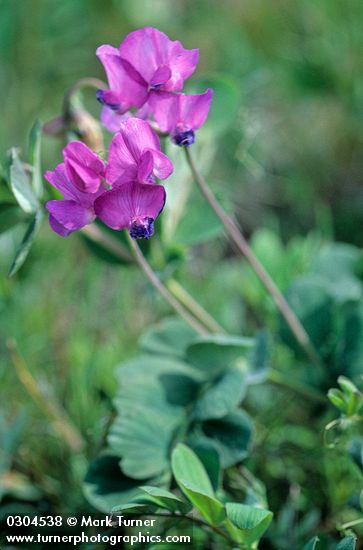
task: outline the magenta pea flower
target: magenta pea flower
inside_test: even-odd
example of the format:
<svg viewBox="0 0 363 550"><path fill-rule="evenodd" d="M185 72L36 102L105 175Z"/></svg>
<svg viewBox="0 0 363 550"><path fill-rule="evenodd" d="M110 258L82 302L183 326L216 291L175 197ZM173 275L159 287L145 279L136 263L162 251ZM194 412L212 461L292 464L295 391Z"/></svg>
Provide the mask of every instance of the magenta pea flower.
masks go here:
<svg viewBox="0 0 363 550"><path fill-rule="evenodd" d="M111 143L106 171L106 179L113 189L106 192L95 201L95 214L107 225L115 230L128 229L132 238L149 238L154 233L154 222L164 206L166 197L165 190L161 185L156 185L156 178L165 179L173 172L173 165L167 156L160 151L160 140L147 121L132 117L121 124L120 130L114 137Z"/></svg>
<svg viewBox="0 0 363 550"><path fill-rule="evenodd" d="M102 179L105 175L105 165L98 155L96 154L83 143L79 141L73 141L66 146L63 151L65 170L68 177L81 192L94 193L99 189Z"/></svg>
<svg viewBox="0 0 363 550"><path fill-rule="evenodd" d="M147 103L149 97L162 91L176 92L182 90L184 82L194 71L200 58L198 49L186 50L179 41L171 41L163 32L151 27L145 27L128 34L118 49L108 45L104 45L98 48L96 53L103 65L107 75L109 86L109 90L98 90L97 97L99 101L117 114L122 115L132 108L140 108ZM107 118L105 112L103 117Z"/></svg>
<svg viewBox="0 0 363 550"><path fill-rule="evenodd" d="M155 184L143 184L135 181L131 181L123 184L116 188L106 192L95 201L95 213L105 224L115 230L128 229L130 236L135 239L149 239L154 233L154 222L164 207L166 196L165 187Z"/></svg>
<svg viewBox="0 0 363 550"><path fill-rule="evenodd" d="M51 200L47 202L45 206L49 213L49 222L52 229L61 236L67 236L73 232L78 230L94 221L96 217L94 209L94 203L96 199L104 190L102 187L98 192L94 193L81 192L68 177L66 171L64 163L60 163L53 171L47 171L44 176L49 182L63 194L64 200Z"/></svg>
<svg viewBox="0 0 363 550"><path fill-rule="evenodd" d="M155 183L155 177L163 180L170 176L173 170L173 165L169 159L160 149L160 140L147 121L132 117L121 124L119 132L115 134L110 145L108 164L106 170L106 177L107 183L113 186L121 185L125 182L134 181L141 183Z"/></svg>
<svg viewBox="0 0 363 550"><path fill-rule="evenodd" d="M170 134L172 141L180 146L188 146L194 143L195 139L195 131L202 126L206 119L210 110L213 93L212 89L208 89L206 92L196 95L176 94L165 92L160 93L157 98L153 96L150 100L152 111L155 119L161 131Z"/></svg>

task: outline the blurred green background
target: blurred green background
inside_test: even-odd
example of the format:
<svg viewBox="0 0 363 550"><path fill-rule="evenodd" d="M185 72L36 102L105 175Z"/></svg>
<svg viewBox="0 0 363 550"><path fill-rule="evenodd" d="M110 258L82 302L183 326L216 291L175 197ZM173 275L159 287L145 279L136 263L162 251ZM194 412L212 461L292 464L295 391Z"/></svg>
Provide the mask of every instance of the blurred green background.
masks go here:
<svg viewBox="0 0 363 550"><path fill-rule="evenodd" d="M336 240L363 246L363 4L361 0L224 0L61 0L0 0L0 73L1 93L0 154L4 160L8 149L14 145L24 148L30 127L37 117L44 121L60 113L65 90L85 76L105 77L94 51L103 42L117 46L128 32L145 25L155 26L187 47L200 49L200 63L190 85L216 74L224 74L237 94L238 108L222 134L215 135L213 163L209 169L216 191L233 207L246 234L254 237L253 242L283 290L294 276L304 271L322 240ZM62 240L44 225L27 262L14 279L5 276L17 232L0 237L0 359L1 417L5 442L11 433L14 440L9 453L17 468L47 496L44 502L52 501L65 510L76 507L82 499L79 483L89 459L99 450L110 413L110 400L115 393L114 366L135 353L137 340L144 327L166 314L169 310L133 269L106 264L91 255L76 234ZM185 284L210 309L227 329L246 334L268 319L272 308L260 287L256 288L247 269L242 279L240 265L223 239L191 248L183 274ZM21 355L49 401L56 401L61 419L64 414L86 442L86 450L71 457L45 407L34 402L21 383L15 369ZM44 137L42 165L45 171L60 161L60 142ZM99 109L91 90L84 95L89 110L97 117ZM257 305L259 322L246 312L245 301ZM280 257L271 254L270 241L263 238L273 232ZM66 477L71 489L59 505L60 488ZM26 486L13 479L15 494ZM18 351L11 356L9 349L15 339ZM215 271L215 262L224 259ZM227 118L230 106L224 105Z"/></svg>

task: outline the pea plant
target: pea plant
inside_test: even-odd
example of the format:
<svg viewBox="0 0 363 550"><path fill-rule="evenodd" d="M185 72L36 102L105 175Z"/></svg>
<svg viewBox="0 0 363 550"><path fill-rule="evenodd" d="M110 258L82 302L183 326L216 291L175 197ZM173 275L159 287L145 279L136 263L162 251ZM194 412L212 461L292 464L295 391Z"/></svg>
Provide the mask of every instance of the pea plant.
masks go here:
<svg viewBox="0 0 363 550"><path fill-rule="evenodd" d="M99 455L92 457L83 485L84 497L96 509L104 513L156 516L164 532L192 525L199 548L355 550L362 527L362 395L360 391L363 322L360 250L347 245L311 246L304 271L294 271L302 256L302 244L283 252L267 231L254 246L245 236L226 197L226 186L218 188L208 182L209 169L236 102L233 93L221 78L205 79L205 88L184 93L185 83L198 67L199 50L187 49L155 28L147 27L129 33L118 48L103 44L95 52L106 73L107 83L95 78L82 78L65 93L62 114L43 124L36 122L32 129L27 157L14 147L9 154L8 169L1 174L0 230L27 225L8 272L12 276L22 267L47 212L50 229L63 239L76 232L90 251L102 260L140 269L173 314L140 336L138 355L118 366L114 413ZM215 239L216 245L224 236L246 270L245 284L254 300L247 307L264 311L268 302L269 331L264 326L245 336L227 329L182 286L182 265L188 262L188 250ZM316 486L312 471L308 499L300 499L293 487L285 503L273 492L283 487L284 469L292 470L291 445L299 449L302 470L301 449L308 453L320 476ZM335 497L346 512L340 517L337 509L322 515L328 493L334 494L334 477L328 463L341 458L346 465L349 491ZM41 143L49 135L65 141L62 163L47 169L42 180ZM95 99L102 105L100 119L104 130L82 105L81 90L95 87ZM291 265L287 291L282 294L278 271L276 279L265 266L271 256L278 265L280 255L281 265ZM286 408L289 419L281 434L267 432L268 419L278 419ZM298 423L314 423L312 429L291 426L295 413ZM286 403L280 400L278 392L283 387L290 397ZM340 411L341 418L333 418L330 402ZM273 394L265 398L267 386L277 392L275 404ZM293 364L298 373L292 377L287 365Z"/></svg>

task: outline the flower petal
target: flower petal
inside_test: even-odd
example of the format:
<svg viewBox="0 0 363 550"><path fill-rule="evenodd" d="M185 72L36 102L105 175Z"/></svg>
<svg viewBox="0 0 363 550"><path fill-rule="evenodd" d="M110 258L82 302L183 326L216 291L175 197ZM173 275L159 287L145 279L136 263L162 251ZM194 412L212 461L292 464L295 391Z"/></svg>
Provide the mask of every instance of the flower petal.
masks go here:
<svg viewBox="0 0 363 550"><path fill-rule="evenodd" d="M187 129L197 130L203 125L209 113L213 95L213 90L209 88L203 94L194 95L180 94L179 99L179 107L180 119Z"/></svg>
<svg viewBox="0 0 363 550"><path fill-rule="evenodd" d="M60 163L53 171L45 171L44 178L50 183L59 191L61 192L65 199L76 200L78 199L78 190L74 186L67 176L64 163Z"/></svg>
<svg viewBox="0 0 363 550"><path fill-rule="evenodd" d="M155 85L155 75L159 75L156 81L160 79L161 70L163 73L163 82L156 83L156 85L165 85L165 89L176 91L182 89L184 79L188 77L195 69L198 62L198 50L185 50L179 41L171 41L167 35L156 29L151 27L145 27L128 34L120 46L120 51L121 57L137 70L137 71L149 85ZM166 71L162 67L168 67L171 72L169 79L165 82Z"/></svg>
<svg viewBox="0 0 363 550"><path fill-rule="evenodd" d="M182 131L189 130L195 130L201 127L208 115L210 109L213 93L212 89L209 89L205 92L197 95L177 94L166 92L151 92L149 101L154 117L162 132L166 132L171 133L178 129Z"/></svg>
<svg viewBox="0 0 363 550"><path fill-rule="evenodd" d="M114 133L120 130L120 126L122 122L126 120L131 114L126 113L122 114L118 114L117 112L106 106L104 106L101 111L100 118L103 125L109 132Z"/></svg>
<svg viewBox="0 0 363 550"><path fill-rule="evenodd" d="M162 132L170 133L178 124L180 118L179 111L179 95L167 92L150 92L149 102L154 118Z"/></svg>
<svg viewBox="0 0 363 550"><path fill-rule="evenodd" d="M135 79L133 73L131 76L125 68L118 49L108 45L102 45L97 49L96 54L103 65L108 79L110 89L113 93L111 97L106 94L102 94L102 99L106 104L108 99L114 106L117 97L120 112L125 112L132 107L141 107L145 102L147 98L147 85L140 79Z"/></svg>
<svg viewBox="0 0 363 550"><path fill-rule="evenodd" d="M131 117L121 124L120 131L113 137L110 147L108 165L106 171L106 180L111 185L117 184L120 185L126 181L135 180L137 177L140 159L143 153L147 149L160 149L160 142L157 136L150 126L149 123L139 118Z"/></svg>
<svg viewBox="0 0 363 550"><path fill-rule="evenodd" d="M136 182L128 182L118 188L108 191L96 200L95 205L95 211L97 216L107 225L113 229L118 230L124 229L129 227L133 219L138 218L151 218L155 220L163 208L165 203L166 194L163 186L143 184Z"/></svg>
<svg viewBox="0 0 363 550"><path fill-rule="evenodd" d="M46 208L56 222L62 226L67 230L71 231L75 231L94 221L95 217L94 213L91 209L87 209L72 200L51 200L46 203Z"/></svg>
<svg viewBox="0 0 363 550"><path fill-rule="evenodd" d="M54 232L63 237L65 237L74 231L66 229L63 225L61 225L50 213L49 218L49 222L50 226Z"/></svg>
<svg viewBox="0 0 363 550"><path fill-rule="evenodd" d="M173 170L173 165L169 158L165 154L160 151L156 150L149 150L153 158L153 174L159 179L163 180L167 178L172 174Z"/></svg>
<svg viewBox="0 0 363 550"><path fill-rule="evenodd" d="M169 65L172 74L170 79L163 88L166 91L179 91L183 89L184 81L194 72L199 61L199 49L194 49L188 50L183 48L182 44L178 41L174 41L172 49L169 58L170 58Z"/></svg>
<svg viewBox="0 0 363 550"><path fill-rule="evenodd" d="M155 72L150 81L150 85L153 87L158 87L166 83L170 78L172 74L170 68L164 65L158 67Z"/></svg>
<svg viewBox="0 0 363 550"><path fill-rule="evenodd" d="M66 173L68 177L78 189L84 192L91 193L97 192L100 186L102 177L104 177L105 169L104 162L92 151L84 143L77 141L73 141L66 146L63 151Z"/></svg>

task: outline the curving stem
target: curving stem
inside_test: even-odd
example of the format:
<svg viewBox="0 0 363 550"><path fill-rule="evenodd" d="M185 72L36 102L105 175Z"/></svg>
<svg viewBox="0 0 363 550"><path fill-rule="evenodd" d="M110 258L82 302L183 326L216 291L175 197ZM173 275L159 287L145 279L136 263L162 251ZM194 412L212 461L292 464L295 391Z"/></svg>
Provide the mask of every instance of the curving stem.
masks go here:
<svg viewBox="0 0 363 550"><path fill-rule="evenodd" d="M187 309L173 296L160 280L152 269L150 265L145 258L137 242L126 233L137 263L151 283L154 287L178 314L197 332L202 335L206 335L209 333L203 325L191 315Z"/></svg>
<svg viewBox="0 0 363 550"><path fill-rule="evenodd" d="M204 178L199 172L192 157L189 149L185 147L186 158L194 178L202 193L216 214L223 224L226 232L238 249L250 264L262 283L270 294L279 310L298 342L312 362L321 369L322 361L303 326L270 276L253 252L245 238L236 224L224 210L215 197Z"/></svg>

